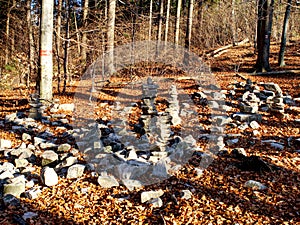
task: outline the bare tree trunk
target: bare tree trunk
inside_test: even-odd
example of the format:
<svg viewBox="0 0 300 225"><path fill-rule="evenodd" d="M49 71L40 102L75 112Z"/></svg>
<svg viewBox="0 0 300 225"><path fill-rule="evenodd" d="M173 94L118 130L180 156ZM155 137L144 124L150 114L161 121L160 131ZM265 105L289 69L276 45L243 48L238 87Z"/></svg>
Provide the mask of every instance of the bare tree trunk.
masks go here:
<svg viewBox="0 0 300 225"><path fill-rule="evenodd" d="M115 69L114 68L114 37L115 19L115 14L116 4L116 0L109 0L108 19L107 39L108 43L107 41L108 60L108 71L109 73L113 73Z"/></svg>
<svg viewBox="0 0 300 225"><path fill-rule="evenodd" d="M161 41L162 29L163 12L164 10L164 0L160 0L160 10L159 17L158 30L157 37L157 41Z"/></svg>
<svg viewBox="0 0 300 225"><path fill-rule="evenodd" d="M180 20L181 8L182 0L178 0L177 3L177 11L176 18L175 33L175 45L178 45L179 44L179 40L180 26Z"/></svg>
<svg viewBox="0 0 300 225"><path fill-rule="evenodd" d="M151 40L152 28L152 15L153 11L152 13L153 9L153 0L150 0L150 5L149 20L149 29L148 40L150 41Z"/></svg>
<svg viewBox="0 0 300 225"><path fill-rule="evenodd" d="M77 42L77 50L79 56L80 54L80 49L81 51L80 44L80 39L78 29L77 20L75 11L73 12L74 18L74 22L76 34Z"/></svg>
<svg viewBox="0 0 300 225"><path fill-rule="evenodd" d="M26 84L28 88L29 86L30 78L34 72L34 49L33 32L31 20L31 0L27 0L26 8L27 12L26 18L27 22L28 36L28 53L29 65L27 79Z"/></svg>
<svg viewBox="0 0 300 225"><path fill-rule="evenodd" d="M286 40L288 25L289 18L290 16L292 0L288 0L287 3L284 19L283 26L282 34L281 39L280 51L279 52L278 65L281 67L285 66L284 57L285 50L286 46Z"/></svg>
<svg viewBox="0 0 300 225"><path fill-rule="evenodd" d="M52 50L52 46L53 24L53 7L54 1L42 1L42 10L41 21L40 32L41 36L40 41L40 78L39 95L42 100L52 100L52 81L53 73Z"/></svg>
<svg viewBox="0 0 300 225"><path fill-rule="evenodd" d="M108 1L110 0L104 0L105 2L104 15L105 13L105 20L109 19L108 18Z"/></svg>
<svg viewBox="0 0 300 225"><path fill-rule="evenodd" d="M231 22L232 38L232 42L233 46L235 46L237 41L237 30L236 21L235 10L236 0L232 0L231 5L232 9L231 7Z"/></svg>
<svg viewBox="0 0 300 225"><path fill-rule="evenodd" d="M6 39L5 56L5 64L8 64L9 58L9 40L10 30L10 26L11 12L16 5L16 4L15 0L13 0L11 8L10 6L7 13L6 28ZM8 1L8 5L10 5L10 1Z"/></svg>
<svg viewBox="0 0 300 225"><path fill-rule="evenodd" d="M87 55L86 50L87 40L87 36L86 32L83 31L82 34L82 40L81 55L81 59L83 63L86 63ZM84 0L83 12L83 16L82 21L83 19L83 26L85 30L87 26L87 18L88 14L89 0Z"/></svg>
<svg viewBox="0 0 300 225"><path fill-rule="evenodd" d="M57 68L57 77L58 81L57 86L58 93L60 93L60 89L61 75L61 66L60 62L61 54L61 26L62 8L62 0L58 0L58 4L57 23L57 29L56 34L57 32L56 43L56 48L57 54L56 52Z"/></svg>
<svg viewBox="0 0 300 225"><path fill-rule="evenodd" d="M193 13L194 0L190 0L189 4L188 13L187 25L185 41L185 49L186 47L189 51L190 49L191 42L192 30Z"/></svg>
<svg viewBox="0 0 300 225"><path fill-rule="evenodd" d="M67 92L66 91L67 81L69 76L68 75L68 67L69 61L68 52L70 43L69 38L69 32L70 14L70 4L69 0L66 0L65 5L66 3L66 16L65 33L64 50L64 62L63 66L64 72L64 80L63 93Z"/></svg>
<svg viewBox="0 0 300 225"><path fill-rule="evenodd" d="M165 43L167 43L168 35L169 24L170 10L170 0L167 0L167 3L166 16L165 32Z"/></svg>

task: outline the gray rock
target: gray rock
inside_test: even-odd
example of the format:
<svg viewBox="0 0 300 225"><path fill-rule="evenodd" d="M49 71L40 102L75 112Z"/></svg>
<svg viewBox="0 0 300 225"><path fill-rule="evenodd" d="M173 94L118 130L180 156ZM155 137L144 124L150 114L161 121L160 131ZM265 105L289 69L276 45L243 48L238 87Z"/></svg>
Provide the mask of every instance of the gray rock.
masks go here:
<svg viewBox="0 0 300 225"><path fill-rule="evenodd" d="M226 144L229 146L236 144L240 141L239 140L238 138L234 139L231 139L226 141Z"/></svg>
<svg viewBox="0 0 300 225"><path fill-rule="evenodd" d="M16 197L15 196L10 194L7 194L3 196L2 200L5 206L20 206L20 200Z"/></svg>
<svg viewBox="0 0 300 225"><path fill-rule="evenodd" d="M182 190L182 198L187 200L191 198L192 198L193 195L192 192L191 192L188 190Z"/></svg>
<svg viewBox="0 0 300 225"><path fill-rule="evenodd" d="M261 183L257 181L251 180L247 180L249 181L245 182L244 186L248 188L250 188L258 190L263 190L267 189L267 187Z"/></svg>
<svg viewBox="0 0 300 225"><path fill-rule="evenodd" d="M36 137L34 137L34 145L37 146L41 143L47 142L46 141L46 140L42 138Z"/></svg>
<svg viewBox="0 0 300 225"><path fill-rule="evenodd" d="M31 219L38 216L38 214L33 212L25 212L22 217L26 222L27 219Z"/></svg>
<svg viewBox="0 0 300 225"><path fill-rule="evenodd" d="M76 178L80 178L83 174L84 173L85 165L79 164L75 164L68 168L67 174L67 178L72 179Z"/></svg>
<svg viewBox="0 0 300 225"><path fill-rule="evenodd" d="M28 133L23 133L22 136L22 141L30 141L32 139L31 135L27 134Z"/></svg>
<svg viewBox="0 0 300 225"><path fill-rule="evenodd" d="M141 182L137 180L127 179L123 179L122 182L125 187L126 185L126 188L130 191L132 191L136 188L141 188L143 186Z"/></svg>
<svg viewBox="0 0 300 225"><path fill-rule="evenodd" d="M71 149L71 145L67 143L63 144L62 144L58 147L57 151L60 152L66 152L70 150Z"/></svg>
<svg viewBox="0 0 300 225"><path fill-rule="evenodd" d="M10 140L0 139L0 148L7 149L12 148L12 142Z"/></svg>
<svg viewBox="0 0 300 225"><path fill-rule="evenodd" d="M251 121L253 122L250 122L249 126L253 129L257 129L261 126L255 121Z"/></svg>
<svg viewBox="0 0 300 225"><path fill-rule="evenodd" d="M283 150L285 146L283 144L275 142L271 142L273 143L270 143L271 147L272 147L279 150Z"/></svg>
<svg viewBox="0 0 300 225"><path fill-rule="evenodd" d="M20 155L19 154L19 159L27 159L33 156L33 152L29 149L24 149Z"/></svg>
<svg viewBox="0 0 300 225"><path fill-rule="evenodd" d="M275 92L276 96L282 96L282 91L278 84L270 83L267 83L263 84L263 86L265 89L266 90L272 91Z"/></svg>
<svg viewBox="0 0 300 225"><path fill-rule="evenodd" d="M154 198L147 201L147 203L152 205L153 208L159 208L163 206L163 200L162 202L161 198L157 197L159 198Z"/></svg>
<svg viewBox="0 0 300 225"><path fill-rule="evenodd" d="M119 184L117 180L116 181L115 177L107 175L102 175L98 177L98 180L97 180L101 187L105 188L109 188L117 186L119 186Z"/></svg>
<svg viewBox="0 0 300 225"><path fill-rule="evenodd" d="M58 108L59 110L70 111L74 111L75 107L74 103L70 103L72 104L60 104Z"/></svg>
<svg viewBox="0 0 300 225"><path fill-rule="evenodd" d="M25 192L25 182L19 181L16 182L7 184L4 184L3 192L5 194L3 195L10 194L14 196L19 198L22 193Z"/></svg>
<svg viewBox="0 0 300 225"><path fill-rule="evenodd" d="M59 168L68 167L73 165L78 162L77 157L71 156L66 158L65 158L63 162L58 165L57 164L57 168Z"/></svg>
<svg viewBox="0 0 300 225"><path fill-rule="evenodd" d="M8 171L4 171L1 173L0 171L0 180L3 180L9 178L14 178L14 176L12 172Z"/></svg>
<svg viewBox="0 0 300 225"><path fill-rule="evenodd" d="M247 122L249 123L253 121L261 122L262 118L262 115L258 114L252 114L240 113L237 113L233 114L232 118L235 120L242 122Z"/></svg>
<svg viewBox="0 0 300 225"><path fill-rule="evenodd" d="M18 148L20 149L12 149L14 150L10 151L10 155L14 156L18 156L17 157L22 153L23 149Z"/></svg>
<svg viewBox="0 0 300 225"><path fill-rule="evenodd" d="M39 144L40 148L44 150L49 149L57 148L57 145L51 142L47 142L45 143L41 143Z"/></svg>
<svg viewBox="0 0 300 225"><path fill-rule="evenodd" d="M15 170L14 165L13 164L8 162L4 162L1 166L0 164L0 171L7 171L14 172Z"/></svg>
<svg viewBox="0 0 300 225"><path fill-rule="evenodd" d="M160 189L156 191L145 191L141 193L141 203L143 203L149 201L151 199L153 199L161 197L164 193L165 192L161 189Z"/></svg>
<svg viewBox="0 0 300 225"><path fill-rule="evenodd" d="M32 188L25 192L26 197L30 199L34 199L38 198L39 194L43 191L39 190L41 189L37 187L36 188Z"/></svg>
<svg viewBox="0 0 300 225"><path fill-rule="evenodd" d="M45 167L42 172L42 179L45 185L48 186L53 186L57 184L58 182L58 176L54 169L49 167Z"/></svg>
<svg viewBox="0 0 300 225"><path fill-rule="evenodd" d="M26 167L29 163L26 159L15 159L15 167L18 168Z"/></svg>
<svg viewBox="0 0 300 225"><path fill-rule="evenodd" d="M58 159L58 154L51 150L49 150L45 151L41 156L42 160L42 166L45 166L52 163L57 161Z"/></svg>

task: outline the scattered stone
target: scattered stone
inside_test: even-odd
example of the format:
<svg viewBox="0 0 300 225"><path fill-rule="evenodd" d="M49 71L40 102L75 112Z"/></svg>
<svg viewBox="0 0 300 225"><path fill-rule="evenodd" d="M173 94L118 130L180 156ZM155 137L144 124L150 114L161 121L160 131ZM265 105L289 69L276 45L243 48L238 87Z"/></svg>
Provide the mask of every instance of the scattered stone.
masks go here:
<svg viewBox="0 0 300 225"><path fill-rule="evenodd" d="M85 165L79 164L75 164L68 168L67 174L67 178L72 179L76 178L80 178L83 174L84 173Z"/></svg>
<svg viewBox="0 0 300 225"><path fill-rule="evenodd" d="M59 164L58 164L56 168L60 168L67 167L71 166L78 162L78 161L77 157L71 156L66 158L65 158L63 162Z"/></svg>
<svg viewBox="0 0 300 225"><path fill-rule="evenodd" d="M229 146L236 144L240 141L239 140L238 138L234 139L231 139L226 141L226 144Z"/></svg>
<svg viewBox="0 0 300 225"><path fill-rule="evenodd" d="M260 128L260 125L257 123L259 122L253 121L251 122L249 123L251 124L249 124L252 129L256 129Z"/></svg>
<svg viewBox="0 0 300 225"><path fill-rule="evenodd" d="M15 167L17 168L21 168L25 167L30 163L25 159L15 159Z"/></svg>
<svg viewBox="0 0 300 225"><path fill-rule="evenodd" d="M116 180L114 176L104 175L102 175L98 177L98 180L97 180L101 187L105 188L109 188L117 186L119 186L119 184L117 180Z"/></svg>
<svg viewBox="0 0 300 225"><path fill-rule="evenodd" d="M17 181L12 183L6 184L4 184L3 187L4 187L3 190L3 194L6 195L6 194L10 194L14 196L19 198L22 193L25 192L25 181Z"/></svg>
<svg viewBox="0 0 300 225"><path fill-rule="evenodd" d="M31 189L25 192L25 196L30 199L34 199L38 198L39 195L42 191L38 188L31 188Z"/></svg>
<svg viewBox="0 0 300 225"><path fill-rule="evenodd" d="M3 196L2 200L5 206L20 206L20 200L15 196L11 194L7 194Z"/></svg>
<svg viewBox="0 0 300 225"><path fill-rule="evenodd" d="M42 179L45 185L48 186L53 186L57 184L58 182L58 176L54 169L49 167L45 167L43 171L42 172Z"/></svg>
<svg viewBox="0 0 300 225"><path fill-rule="evenodd" d="M26 221L27 219L31 219L38 216L38 214L33 212L25 212L23 216L21 217Z"/></svg>
<svg viewBox="0 0 300 225"><path fill-rule="evenodd" d="M75 107L74 103L70 103L72 104L60 104L58 108L59 110L68 111L72 111L70 112L74 111Z"/></svg>
<svg viewBox="0 0 300 225"><path fill-rule="evenodd" d="M248 188L251 188L255 190L263 190L267 189L267 187L261 183L257 181L251 180L247 180L249 181L245 182L244 186Z"/></svg>
<svg viewBox="0 0 300 225"><path fill-rule="evenodd" d="M141 201L142 203L146 202L151 199L153 199L161 197L164 193L165 192L161 189L157 190L159 191L145 191L141 193Z"/></svg>
<svg viewBox="0 0 300 225"><path fill-rule="evenodd" d="M141 182L137 180L127 179L123 179L122 182L125 187L126 185L126 188L130 191L132 191L137 188L141 188L143 186Z"/></svg>
<svg viewBox="0 0 300 225"><path fill-rule="evenodd" d="M63 144L62 144L58 147L57 151L60 152L67 152L71 149L71 145L67 143Z"/></svg>
<svg viewBox="0 0 300 225"><path fill-rule="evenodd" d="M27 134L28 133L23 133L22 136L22 141L26 142L24 141L30 141L32 139L31 135Z"/></svg>
<svg viewBox="0 0 300 225"><path fill-rule="evenodd" d="M45 139L37 137L34 137L34 146L37 146L42 143L45 143L47 141Z"/></svg>
<svg viewBox="0 0 300 225"><path fill-rule="evenodd" d="M49 150L45 151L41 156L42 160L42 166L45 166L52 163L57 161L58 159L58 154L51 150Z"/></svg>
<svg viewBox="0 0 300 225"><path fill-rule="evenodd" d="M0 148L7 149L13 148L12 147L12 142L10 140L0 139Z"/></svg>
<svg viewBox="0 0 300 225"><path fill-rule="evenodd" d="M192 192L191 192L188 190L182 190L182 198L187 200L191 198L192 198L193 195Z"/></svg>
<svg viewBox="0 0 300 225"><path fill-rule="evenodd" d="M157 197L159 198L154 198L147 201L147 203L152 205L153 208L159 208L163 206L163 200L162 202L161 198Z"/></svg>
<svg viewBox="0 0 300 225"><path fill-rule="evenodd" d="M8 171L5 171L1 173L0 171L0 180L3 180L9 178L14 178L14 176L12 172Z"/></svg>
<svg viewBox="0 0 300 225"><path fill-rule="evenodd" d="M254 114L240 113L237 113L233 114L232 118L235 120L242 122L247 122L249 123L253 121L261 122L262 118L262 115L260 114Z"/></svg>

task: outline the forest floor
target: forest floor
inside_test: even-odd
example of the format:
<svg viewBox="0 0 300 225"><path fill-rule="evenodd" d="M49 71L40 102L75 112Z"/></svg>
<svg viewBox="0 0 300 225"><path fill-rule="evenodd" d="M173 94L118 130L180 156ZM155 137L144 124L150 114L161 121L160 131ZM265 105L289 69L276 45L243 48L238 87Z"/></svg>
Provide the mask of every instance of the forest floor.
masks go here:
<svg viewBox="0 0 300 225"><path fill-rule="evenodd" d="M285 105L285 117L279 117L275 114L263 113L258 136L253 136L250 128L242 129L226 127L225 133L240 134L238 143L226 147L229 154L215 156L214 161L199 175L195 170L200 160L197 155L193 156L187 164L173 176L164 181L131 191L122 185L107 189L102 188L88 170L80 179L72 179L60 178L58 184L52 187L44 188L38 198L31 200L23 196L20 198L21 204L17 206L5 206L0 202L0 224L26 224L22 218L25 212L33 212L38 215L27 220L28 224L237 224L300 224L300 158L299 154L300 144L295 142L290 145L289 140L300 138L300 124L295 121L300 119L298 112ZM287 47L285 58L286 66L282 68L277 67L277 53L279 49L278 45L272 44L271 49L270 63L273 71L288 70L293 70L297 72L274 75L254 75L249 73L255 62L256 57L251 46L247 44L230 48L223 54L217 57L210 57L206 59L219 86L224 90L228 90L231 84L235 82L245 82L244 78L250 78L254 83L265 82L273 82L280 86L284 94L288 94L295 98L300 98L300 41L290 43ZM0 120L4 120L5 116L14 112L28 110L29 90L17 88L13 90L0 90ZM238 159L230 156L231 149L244 148L248 156L253 155L257 156L276 169L268 171L244 171L234 166ZM162 189L164 193L161 197L163 203L161 207L156 208L148 203L141 203L141 192L146 191ZM0 139L10 139L13 143L13 147L18 147L22 142L20 134L10 132L10 127L2 126L0 132ZM60 103L72 103L76 87L68 87L68 93L63 95L59 94L55 91L55 98L60 99ZM264 184L267 188L263 190L249 188L244 185L247 180L254 180ZM273 140L285 147L280 151L262 140ZM118 89L107 91L105 97L113 101L115 97L112 93L116 93ZM182 190L189 190L192 194L191 198L182 198ZM0 154L0 164L9 160ZM35 165L38 173L41 169L40 165ZM103 111L99 111L98 117L103 117Z"/></svg>

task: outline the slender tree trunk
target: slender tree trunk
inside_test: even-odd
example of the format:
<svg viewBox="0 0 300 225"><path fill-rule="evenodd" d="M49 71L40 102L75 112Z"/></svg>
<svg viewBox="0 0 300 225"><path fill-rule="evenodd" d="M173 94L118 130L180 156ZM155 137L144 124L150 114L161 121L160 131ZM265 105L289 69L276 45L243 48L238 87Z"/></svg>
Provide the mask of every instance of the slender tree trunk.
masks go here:
<svg viewBox="0 0 300 225"><path fill-rule="evenodd" d="M257 48L258 52L257 59L255 67L256 68L256 72L263 72L268 71L270 70L268 56L266 55L268 51L266 49L268 41L265 39L269 39L270 37L267 32L268 32L268 27L267 23L268 17L269 8L268 1L266 0L259 0L258 5L258 12L257 33Z"/></svg>
<svg viewBox="0 0 300 225"><path fill-rule="evenodd" d="M42 100L52 100L52 81L53 73L52 50L52 46L53 24L53 7L54 1L42 1L42 10L41 21L40 32L41 36L40 41L40 76L39 95Z"/></svg>
<svg viewBox="0 0 300 225"><path fill-rule="evenodd" d="M6 29L6 39L5 56L5 64L8 64L9 58L9 42L10 30L10 26L11 12L16 5L16 4L15 0L13 0L11 8L10 6L7 12ZM12 1L8 1L8 5L10 5L10 2Z"/></svg>
<svg viewBox="0 0 300 225"><path fill-rule="evenodd" d="M162 24L163 18L164 4L164 0L160 0L160 7L159 20L158 27L157 40L158 42L161 41L162 31Z"/></svg>
<svg viewBox="0 0 300 225"><path fill-rule="evenodd" d="M57 68L57 76L58 80L57 87L58 93L60 93L61 73L61 65L60 61L61 57L61 27L62 9L62 0L58 0L58 4L57 6L58 10L57 17L57 29L56 34L57 32L56 43L56 48L57 54L56 52Z"/></svg>
<svg viewBox="0 0 300 225"><path fill-rule="evenodd" d="M108 19L107 39L108 43L107 41L108 62L108 71L109 73L113 73L115 69L114 68L114 37L115 19L115 14L116 4L116 0L109 0Z"/></svg>
<svg viewBox="0 0 300 225"><path fill-rule="evenodd" d="M149 20L149 27L148 40L150 41L151 40L152 28L152 15L153 11L152 13L153 9L153 0L150 0L150 5Z"/></svg>
<svg viewBox="0 0 300 225"><path fill-rule="evenodd" d="M69 30L70 24L69 26L70 20L70 4L69 0L66 0L65 5L66 3L66 16L65 33L64 50L64 62L63 66L64 72L64 80L63 93L67 92L66 91L67 82L69 75L68 77L68 72L69 56L68 52L70 43L69 38Z"/></svg>
<svg viewBox="0 0 300 225"><path fill-rule="evenodd" d="M105 4L104 12L105 18L106 21L108 18L108 1L110 0L104 0Z"/></svg>
<svg viewBox="0 0 300 225"><path fill-rule="evenodd" d="M26 6L27 14L26 16L28 33L28 54L29 64L27 80L26 84L29 88L30 77L33 75L34 71L34 49L33 32L31 20L31 0L27 0Z"/></svg>
<svg viewBox="0 0 300 225"><path fill-rule="evenodd" d="M80 54L81 49L80 44L80 39L78 29L77 20L75 10L73 13L74 18L74 22L76 34L77 42L77 50L79 56Z"/></svg>
<svg viewBox="0 0 300 225"><path fill-rule="evenodd" d="M292 0L288 0L287 3L285 14L284 18L283 27L281 38L281 43L280 48L278 61L278 65L281 67L285 66L284 57L285 50L286 46L286 40L288 25L289 18L290 16Z"/></svg>
<svg viewBox="0 0 300 225"><path fill-rule="evenodd" d="M175 33L175 40L174 40L176 47L179 43L179 39L180 27L180 20L181 8L182 0L178 0L177 3L177 11L176 18Z"/></svg>
<svg viewBox="0 0 300 225"><path fill-rule="evenodd" d="M167 0L167 3L166 16L165 32L165 43L167 43L168 37L169 22L170 12L170 0Z"/></svg>
<svg viewBox="0 0 300 225"><path fill-rule="evenodd" d="M232 9L231 7L231 22L232 38L232 42L233 46L235 46L237 41L237 32L235 11L236 0L232 0L231 5Z"/></svg>
<svg viewBox="0 0 300 225"><path fill-rule="evenodd" d="M81 59L83 63L86 63L87 55L86 50L87 40L87 36L86 32L83 31L82 34L82 38L81 55ZM88 6L89 0L84 0L83 12L83 16L82 21L83 19L83 28L86 29L87 25L88 10L89 4Z"/></svg>
<svg viewBox="0 0 300 225"><path fill-rule="evenodd" d="M193 15L193 12L194 0L190 0L189 4L188 13L187 25L185 41L185 49L186 47L189 51L190 49L192 33Z"/></svg>

